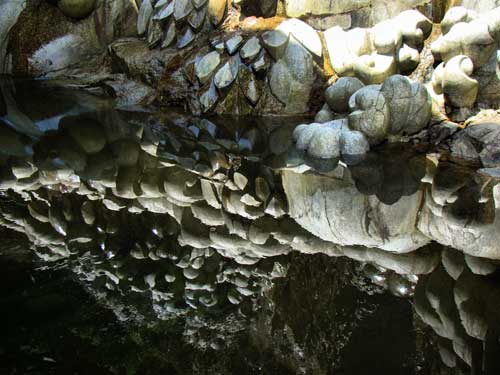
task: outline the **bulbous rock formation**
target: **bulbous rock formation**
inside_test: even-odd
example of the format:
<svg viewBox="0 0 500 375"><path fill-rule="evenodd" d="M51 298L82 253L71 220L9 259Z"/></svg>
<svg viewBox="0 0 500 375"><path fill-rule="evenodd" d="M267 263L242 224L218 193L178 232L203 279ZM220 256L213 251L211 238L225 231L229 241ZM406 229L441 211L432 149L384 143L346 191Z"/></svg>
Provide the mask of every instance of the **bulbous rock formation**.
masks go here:
<svg viewBox="0 0 500 375"><path fill-rule="evenodd" d="M431 118L432 101L429 94L424 86L418 83L413 83L406 77L399 75L395 75L386 79L382 85L372 85L364 86L359 79L351 77L345 77L341 78L327 89L325 95L327 103L317 118L325 118L329 121L307 125L299 125L293 134L298 149L307 151L310 156L321 158L334 158L343 155L361 155L369 151L369 145L376 145L382 142L390 135L395 136L418 133L427 126ZM331 121L328 114L332 111L349 112L347 119Z"/></svg>
<svg viewBox="0 0 500 375"><path fill-rule="evenodd" d="M475 105L482 90L484 90L484 101L488 104L494 105L498 100L498 95L495 95L498 77L491 77L491 71L495 69L496 64L495 57L500 39L500 7L478 15L475 11L460 7L454 7L447 12L442 22L442 34L431 46L435 60L443 62L435 69L432 80L434 90L437 95L444 94L445 101L454 108L471 108ZM482 76L487 76L487 78L478 79Z"/></svg>
<svg viewBox="0 0 500 375"><path fill-rule="evenodd" d="M438 94L444 94L449 103L453 106L458 108L465 107L471 107L475 104L478 94L479 85L477 80L471 77L474 67L473 62L469 57L462 55L458 55L449 60L446 64L442 63L437 67L433 75L432 82L434 91Z"/></svg>
<svg viewBox="0 0 500 375"><path fill-rule="evenodd" d="M407 72L413 70L419 63L418 50L430 34L432 27L431 21L417 11L409 10L402 13L393 19L384 21L369 29L356 28L346 31L337 26L331 28L323 32L332 68L340 76L353 76L358 78L366 84L381 84L388 76L401 72Z"/></svg>

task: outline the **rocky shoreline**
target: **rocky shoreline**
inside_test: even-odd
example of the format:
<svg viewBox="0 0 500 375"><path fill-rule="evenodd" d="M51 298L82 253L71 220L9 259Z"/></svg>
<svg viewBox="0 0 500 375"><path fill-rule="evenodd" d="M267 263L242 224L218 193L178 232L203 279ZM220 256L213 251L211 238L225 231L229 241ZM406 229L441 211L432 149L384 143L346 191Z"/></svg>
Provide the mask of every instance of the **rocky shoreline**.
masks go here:
<svg viewBox="0 0 500 375"><path fill-rule="evenodd" d="M414 138L435 144L455 158L489 168L498 167L499 157L495 126L482 124L498 122L499 84L497 74L498 28L500 11L495 1L400 1L391 7L381 0L347 1L317 6L315 2L277 1L144 1L139 4L133 0L113 1L75 0L49 2L31 0L23 3L11 2L2 5L2 16L6 19L0 32L2 43L1 65L4 73L52 80L113 99L117 105L180 106L196 115L277 116L315 115L315 124L308 129L304 137L298 128L295 136L300 148L319 158L364 155L369 148L386 141L407 141Z"/></svg>

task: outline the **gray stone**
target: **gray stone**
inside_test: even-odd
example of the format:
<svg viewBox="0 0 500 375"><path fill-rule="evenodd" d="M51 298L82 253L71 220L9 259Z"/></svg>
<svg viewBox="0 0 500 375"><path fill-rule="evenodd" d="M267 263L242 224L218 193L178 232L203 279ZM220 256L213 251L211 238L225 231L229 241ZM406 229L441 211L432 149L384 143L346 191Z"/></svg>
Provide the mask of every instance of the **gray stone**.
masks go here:
<svg viewBox="0 0 500 375"><path fill-rule="evenodd" d="M188 26L185 31L184 34L179 37L177 42L177 46L180 50L181 49L186 47L194 41L195 35L190 27Z"/></svg>
<svg viewBox="0 0 500 375"><path fill-rule="evenodd" d="M278 196L274 195L269 202L268 206L266 208L265 213L272 216L272 217L277 218L283 217L287 213L286 206L285 202L281 199Z"/></svg>
<svg viewBox="0 0 500 375"><path fill-rule="evenodd" d="M139 14L137 22L137 32L139 36L143 35L146 33L149 23L151 17L153 12L153 7L151 1L152 0L143 0L139 12Z"/></svg>
<svg viewBox="0 0 500 375"><path fill-rule="evenodd" d="M174 12L175 1L173 1L158 11L153 18L153 19L160 20L165 20L173 14ZM155 7L156 9L156 4Z"/></svg>
<svg viewBox="0 0 500 375"><path fill-rule="evenodd" d="M207 2L207 0L192 0L193 2L194 7L197 9L199 9L204 6Z"/></svg>
<svg viewBox="0 0 500 375"><path fill-rule="evenodd" d="M352 98L353 105L351 114L348 116L349 126L352 130L356 130L362 132L367 138L371 145L376 145L384 141L389 131L390 125L390 117L389 106L383 94L378 89L371 86L365 86L354 94Z"/></svg>
<svg viewBox="0 0 500 375"><path fill-rule="evenodd" d="M220 90L228 88L236 79L238 75L239 67L241 62L239 56L236 55L230 58L219 70L215 75L214 80L215 86Z"/></svg>
<svg viewBox="0 0 500 375"><path fill-rule="evenodd" d="M271 55L275 60L277 60L282 57L285 52L289 39L290 33L278 29L276 30L268 31L263 34L262 37L263 44L266 49Z"/></svg>
<svg viewBox="0 0 500 375"><path fill-rule="evenodd" d="M0 73L9 73L12 67L8 65L10 65L8 61L5 61L6 52L9 41L9 35L12 29L17 22L18 18L26 6L26 2L12 1L7 1L0 4Z"/></svg>
<svg viewBox="0 0 500 375"><path fill-rule="evenodd" d="M322 57L322 46L320 38L316 30L303 21L296 19L290 19L283 22L277 27L276 31L284 33L293 35L297 41L303 45L308 51L317 57Z"/></svg>
<svg viewBox="0 0 500 375"><path fill-rule="evenodd" d="M208 82L209 79L219 65L220 63L220 54L216 51L212 51L203 57L195 63L195 71L196 75L202 84L203 83Z"/></svg>
<svg viewBox="0 0 500 375"><path fill-rule="evenodd" d="M217 103L219 97L218 96L217 90L215 84L212 82L210 85L209 89L201 95L200 99L200 103L202 107L203 112L205 113L210 111L214 108Z"/></svg>
<svg viewBox="0 0 500 375"><path fill-rule="evenodd" d="M154 7L155 9L159 9L164 7L164 6L168 5L171 0L159 0L155 3Z"/></svg>
<svg viewBox="0 0 500 375"><path fill-rule="evenodd" d="M390 128L389 133L394 134L414 134L426 127L431 120L432 103L431 98L424 85L417 83L412 83L407 77L399 75L394 75L385 80L381 88L381 91L385 98L389 106L390 122Z"/></svg>
<svg viewBox="0 0 500 375"><path fill-rule="evenodd" d="M248 183L248 178L241 173L239 172L235 172L233 176L233 179L235 184L240 190L244 190Z"/></svg>
<svg viewBox="0 0 500 375"><path fill-rule="evenodd" d="M191 0L175 0L174 15L175 20L177 21L181 21L188 17L191 12L192 12L194 8Z"/></svg>
<svg viewBox="0 0 500 375"><path fill-rule="evenodd" d="M314 157L327 159L339 157L340 155L340 142L341 126L325 126L318 129L312 139L307 148L308 154Z"/></svg>
<svg viewBox="0 0 500 375"><path fill-rule="evenodd" d="M267 72L269 65L264 53L260 53L262 54L257 58L255 62L252 63L252 68L256 74L261 74Z"/></svg>
<svg viewBox="0 0 500 375"><path fill-rule="evenodd" d="M232 55L237 52L239 48L243 42L243 38L239 35L236 35L225 42L226 47L227 51L230 55Z"/></svg>
<svg viewBox="0 0 500 375"><path fill-rule="evenodd" d="M195 30L200 30L204 23L206 16L207 12L207 8L200 8L202 9L192 11L188 18L188 22L191 27Z"/></svg>
<svg viewBox="0 0 500 375"><path fill-rule="evenodd" d="M312 57L303 46L294 40L291 36L284 56L273 65L269 74L269 82L271 90L278 100L285 105L285 113L305 113L308 109L308 103L311 93L313 82L315 77Z"/></svg>
<svg viewBox="0 0 500 375"><path fill-rule="evenodd" d="M342 130L340 138L340 151L343 156L353 156L364 155L369 151L370 147L368 142L364 134L358 131L351 131L346 128Z"/></svg>
<svg viewBox="0 0 500 375"><path fill-rule="evenodd" d="M323 123L315 123L307 125L300 125L294 130L293 137L296 143L296 147L300 150L304 150L311 156L318 158L327 159L336 158L340 156L340 138L342 130L346 123L346 120L337 120Z"/></svg>
<svg viewBox="0 0 500 375"><path fill-rule="evenodd" d="M176 25L174 20L171 20L171 21L168 26L163 40L161 46L161 48L166 48L170 46L174 41L176 37Z"/></svg>
<svg viewBox="0 0 500 375"><path fill-rule="evenodd" d="M151 20L149 24L147 38L148 45L151 49L157 46L160 42L163 36L163 32L162 27L160 22L155 20Z"/></svg>
<svg viewBox="0 0 500 375"><path fill-rule="evenodd" d="M471 125L464 130L460 131L454 135L451 147L452 155L454 157L477 163L481 163L484 167L491 168L500 167L500 124L492 123L481 123L483 124Z"/></svg>
<svg viewBox="0 0 500 375"><path fill-rule="evenodd" d="M244 44L240 51L241 58L247 61L251 61L252 60L259 55L260 52L262 47L261 47L259 39L256 37L252 37Z"/></svg>
<svg viewBox="0 0 500 375"><path fill-rule="evenodd" d="M356 245L368 247L368 252L377 249L386 250L379 253L408 253L418 249L428 243L429 239L420 233L416 228L417 220L423 197L422 191L418 191L409 196L404 196L395 203L388 205L383 203L375 196L367 196L359 192L354 183L347 178L342 179L312 174L299 174L288 170L282 171L283 185L289 204L290 216L305 229L323 240L344 246Z"/></svg>
<svg viewBox="0 0 500 375"><path fill-rule="evenodd" d="M243 65L241 65L238 79L240 88L243 94L250 102L254 106L257 104L261 96L261 89L251 69Z"/></svg>
<svg viewBox="0 0 500 375"><path fill-rule="evenodd" d="M316 115L314 121L314 122L319 123L324 123L335 120L334 119L334 115L327 103L322 108Z"/></svg>
<svg viewBox="0 0 500 375"><path fill-rule="evenodd" d="M267 202L268 199L271 193L269 185L265 178L261 177L257 177L255 180L255 192L258 199L263 202Z"/></svg>
<svg viewBox="0 0 500 375"><path fill-rule="evenodd" d="M349 109L349 100L353 94L365 85L358 79L354 77L341 77L332 85L326 90L325 95L325 99L329 106L332 110L338 113L347 113Z"/></svg>

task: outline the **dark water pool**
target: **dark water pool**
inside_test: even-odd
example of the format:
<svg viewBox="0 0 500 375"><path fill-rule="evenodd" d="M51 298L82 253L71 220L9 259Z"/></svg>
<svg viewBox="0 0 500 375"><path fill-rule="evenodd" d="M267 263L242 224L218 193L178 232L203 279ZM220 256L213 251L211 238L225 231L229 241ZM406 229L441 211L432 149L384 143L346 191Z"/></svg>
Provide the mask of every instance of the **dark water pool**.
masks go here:
<svg viewBox="0 0 500 375"><path fill-rule="evenodd" d="M1 80L0 112L0 374L500 374L500 330L500 228L499 219L500 186L493 172L454 164L424 149L406 145L388 145L360 160L309 160L293 148L291 133L301 119L274 119L194 118L174 109L118 108L100 96L100 88L56 87L47 82Z"/></svg>

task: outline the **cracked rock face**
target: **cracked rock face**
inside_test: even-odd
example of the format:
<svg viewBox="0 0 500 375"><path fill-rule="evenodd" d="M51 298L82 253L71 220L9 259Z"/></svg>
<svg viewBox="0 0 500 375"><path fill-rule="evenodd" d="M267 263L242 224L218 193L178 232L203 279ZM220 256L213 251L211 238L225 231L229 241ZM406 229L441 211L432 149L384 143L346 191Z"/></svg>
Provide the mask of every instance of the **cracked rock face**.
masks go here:
<svg viewBox="0 0 500 375"><path fill-rule="evenodd" d="M387 100L377 86L365 86L354 94L350 103L350 113L348 119L350 128L362 132L366 137L371 145L376 145L384 140L389 131L390 123L390 109Z"/></svg>
<svg viewBox="0 0 500 375"><path fill-rule="evenodd" d="M389 133L395 135L404 133L409 134L415 134L427 126L431 117L431 111L432 105L430 96L424 85L417 83L413 83L406 77L399 75L394 75L385 80L381 88L381 91L389 104L390 126Z"/></svg>
<svg viewBox="0 0 500 375"><path fill-rule="evenodd" d="M314 79L313 63L312 58L307 50L291 36L283 58L279 60L273 65L269 74L269 80L272 93L283 103L286 105L285 110L287 112L297 113L306 112L308 103L304 101L304 98L309 98Z"/></svg>

